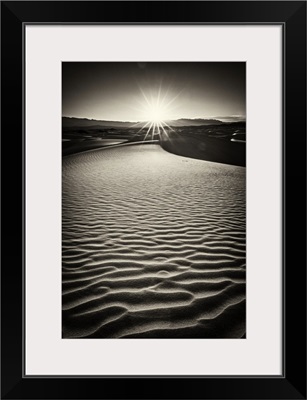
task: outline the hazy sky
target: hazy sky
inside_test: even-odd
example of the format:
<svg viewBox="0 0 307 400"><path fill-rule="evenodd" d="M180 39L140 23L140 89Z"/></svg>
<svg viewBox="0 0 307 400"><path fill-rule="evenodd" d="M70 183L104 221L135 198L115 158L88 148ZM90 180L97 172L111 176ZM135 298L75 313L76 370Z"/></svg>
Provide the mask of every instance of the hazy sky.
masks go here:
<svg viewBox="0 0 307 400"><path fill-rule="evenodd" d="M191 118L204 118L234 116L245 116L245 62L219 62L215 63L197 62L162 62L158 63L114 62L62 62L62 115L72 117L119 121L139 121L147 120L152 112L158 112L166 119Z"/></svg>

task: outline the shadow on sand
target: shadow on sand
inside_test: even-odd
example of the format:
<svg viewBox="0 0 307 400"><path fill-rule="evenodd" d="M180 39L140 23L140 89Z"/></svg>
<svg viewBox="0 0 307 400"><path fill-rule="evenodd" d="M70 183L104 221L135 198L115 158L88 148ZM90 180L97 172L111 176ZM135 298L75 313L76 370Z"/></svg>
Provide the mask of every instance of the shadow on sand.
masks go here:
<svg viewBox="0 0 307 400"><path fill-rule="evenodd" d="M163 149L174 154L187 157L209 161L245 167L246 165L246 142L236 142L228 140L223 140L219 138L205 137L198 137L185 135L181 135L175 132L172 132L167 136L164 132L161 136L160 144Z"/></svg>

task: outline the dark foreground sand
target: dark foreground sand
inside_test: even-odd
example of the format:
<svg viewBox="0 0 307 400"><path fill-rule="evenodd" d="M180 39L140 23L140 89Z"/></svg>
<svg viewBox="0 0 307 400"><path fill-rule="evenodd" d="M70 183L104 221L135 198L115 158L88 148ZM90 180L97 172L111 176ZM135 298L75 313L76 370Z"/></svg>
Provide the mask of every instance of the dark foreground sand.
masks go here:
<svg viewBox="0 0 307 400"><path fill-rule="evenodd" d="M142 338L239 338L245 335L245 168L176 156L165 151L158 145L147 144L119 147L78 154L63 158L62 243L63 243L62 296L62 325L64 338Z"/></svg>

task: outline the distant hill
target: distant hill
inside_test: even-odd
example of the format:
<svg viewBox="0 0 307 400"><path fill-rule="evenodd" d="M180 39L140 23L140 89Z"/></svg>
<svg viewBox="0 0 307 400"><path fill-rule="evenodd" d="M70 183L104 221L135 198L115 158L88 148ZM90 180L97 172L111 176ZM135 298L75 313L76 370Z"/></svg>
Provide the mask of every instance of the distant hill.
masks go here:
<svg viewBox="0 0 307 400"><path fill-rule="evenodd" d="M73 128L71 127L80 128L97 128L101 127L112 128L123 128L138 127L142 127L144 122L117 121L96 120L92 119L81 118L67 117L62 117L62 124L63 128ZM224 123L220 120L214 119L193 119L181 118L183 119L171 120L166 121L167 124L174 127L187 126L193 126L216 125L220 125Z"/></svg>
<svg viewBox="0 0 307 400"><path fill-rule="evenodd" d="M166 121L167 124L174 127L187 126L195 126L214 125L219 125L223 124L223 122L219 120L213 119L185 119L183 118L181 119Z"/></svg>
<svg viewBox="0 0 307 400"><path fill-rule="evenodd" d="M98 120L82 118L66 117L62 117L62 125L64 128L67 127L93 127L91 128L98 127L112 127L116 128L121 127L128 127L135 126L136 122L120 121L112 121Z"/></svg>

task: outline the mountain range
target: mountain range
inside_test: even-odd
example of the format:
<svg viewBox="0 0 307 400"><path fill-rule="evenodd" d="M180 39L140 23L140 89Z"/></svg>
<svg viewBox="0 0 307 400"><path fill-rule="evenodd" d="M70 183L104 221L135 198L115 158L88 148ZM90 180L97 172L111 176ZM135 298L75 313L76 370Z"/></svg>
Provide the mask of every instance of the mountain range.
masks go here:
<svg viewBox="0 0 307 400"><path fill-rule="evenodd" d="M90 119L84 118L66 117L62 117L62 128L80 128L84 127L97 128L101 127L110 128L122 128L141 127L144 125L144 121L135 122L125 121L111 121ZM205 119L199 118L195 119L181 118L183 119L170 120L164 121L169 125L173 127L194 126L217 125L221 125L227 123L217 119Z"/></svg>

